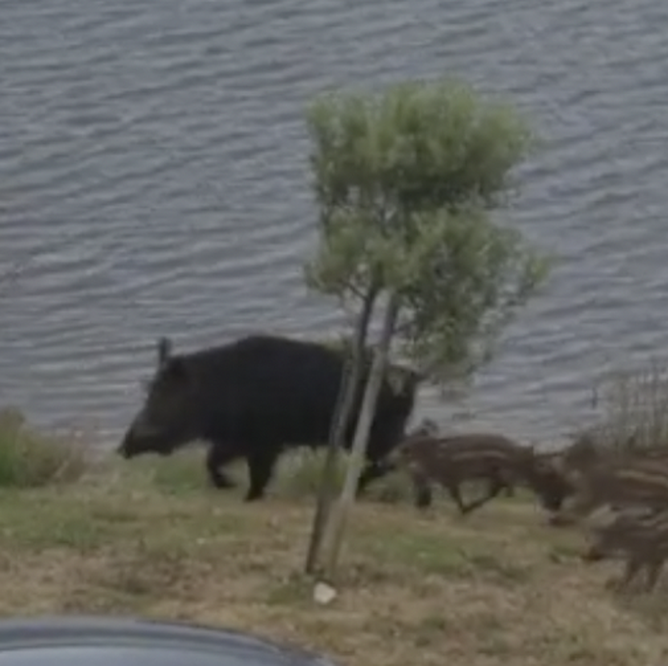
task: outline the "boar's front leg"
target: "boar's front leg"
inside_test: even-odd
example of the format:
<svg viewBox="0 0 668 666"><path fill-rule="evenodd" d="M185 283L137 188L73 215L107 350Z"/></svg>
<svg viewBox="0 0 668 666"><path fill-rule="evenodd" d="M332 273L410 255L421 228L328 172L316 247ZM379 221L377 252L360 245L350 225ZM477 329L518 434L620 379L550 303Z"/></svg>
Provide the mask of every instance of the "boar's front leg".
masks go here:
<svg viewBox="0 0 668 666"><path fill-rule="evenodd" d="M220 489L233 489L237 484L229 478L220 468L231 462L238 456L233 453L234 447L213 443L208 450L206 461L206 467L209 478L214 487Z"/></svg>
<svg viewBox="0 0 668 666"><path fill-rule="evenodd" d="M465 515L472 510L469 505L465 505L461 495L460 484L457 479L452 478L443 484L447 489L451 497L456 504L462 516Z"/></svg>
<svg viewBox="0 0 668 666"><path fill-rule="evenodd" d="M502 490L507 488L505 480L495 473L490 479L486 494L479 499L471 502L466 506L464 508L463 514L467 514L481 507L499 495Z"/></svg>

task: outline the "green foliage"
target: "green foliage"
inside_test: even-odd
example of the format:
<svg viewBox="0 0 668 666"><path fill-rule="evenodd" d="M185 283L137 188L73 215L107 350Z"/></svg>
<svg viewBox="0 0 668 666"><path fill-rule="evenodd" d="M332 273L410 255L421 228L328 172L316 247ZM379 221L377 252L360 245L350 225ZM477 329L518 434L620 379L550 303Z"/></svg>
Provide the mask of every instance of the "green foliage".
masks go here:
<svg viewBox="0 0 668 666"><path fill-rule="evenodd" d="M395 392L399 392L405 388L406 382L412 378L412 369L404 365L391 363L386 370L386 377ZM352 338L348 335L341 335L337 337L325 338L318 340L322 345L349 355L352 347ZM365 349L365 361L369 366L372 361L372 348L368 345Z"/></svg>
<svg viewBox="0 0 668 666"><path fill-rule="evenodd" d="M28 427L23 416L18 410L8 408L0 411L0 487L29 488L73 482L79 479L87 469L84 447L74 440L67 440L41 434Z"/></svg>
<svg viewBox="0 0 668 666"><path fill-rule="evenodd" d="M410 82L392 86L381 97L359 93L326 95L316 100L308 110L308 124L314 147L311 162L316 182L315 187L318 203L326 210L355 210L359 223L391 227L395 221L394 216L402 211L427 209L473 203L494 206L500 204L500 195L509 186L509 170L524 156L530 145L532 137L514 111L506 105L498 104L483 105L469 86L448 80L434 83Z"/></svg>
<svg viewBox="0 0 668 666"><path fill-rule="evenodd" d="M547 277L549 266L547 259L534 253L517 230L491 224L484 212L468 210L454 213L441 210L431 215L422 215L420 239L410 248L413 264L408 267L403 290L406 305L400 326L403 354L420 361L438 379L466 376L477 367L491 359L498 336L515 314Z"/></svg>
<svg viewBox="0 0 668 666"><path fill-rule="evenodd" d="M508 105L483 103L468 86L451 80L432 83L401 83L377 96L351 92L324 96L314 102L306 114L313 147L310 160L314 176L314 191L320 211L321 242L313 260L304 268L309 286L346 302L382 292L397 294L401 302L395 333L404 353L437 380L465 375L489 358L501 330L547 277L548 261L533 251L517 231L491 223L490 211L504 203L511 184L511 170L530 150L534 138L516 113Z"/></svg>

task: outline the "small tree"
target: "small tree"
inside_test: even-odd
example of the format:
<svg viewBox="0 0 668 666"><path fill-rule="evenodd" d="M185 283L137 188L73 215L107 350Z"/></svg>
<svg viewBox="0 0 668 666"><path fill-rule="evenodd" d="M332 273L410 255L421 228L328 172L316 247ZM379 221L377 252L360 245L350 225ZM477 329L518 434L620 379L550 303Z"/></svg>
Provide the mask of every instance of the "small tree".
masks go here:
<svg viewBox="0 0 668 666"><path fill-rule="evenodd" d="M308 284L324 293L338 297L345 306L357 309L355 341L363 347L375 306L385 300L382 326L364 395L343 491L330 527L330 550L325 573L331 576L334 572L347 515L353 501L378 395L393 346L416 364L436 384L467 376L490 357L500 331L546 276L546 262L529 249L517 231L491 224L489 211L503 204L510 185L510 170L528 151L531 136L508 106L483 104L466 85L447 81L428 84L410 83L393 86L382 95L345 94L320 98L309 109L308 123L314 148L311 159L320 214L320 244L316 258L307 267Z"/></svg>

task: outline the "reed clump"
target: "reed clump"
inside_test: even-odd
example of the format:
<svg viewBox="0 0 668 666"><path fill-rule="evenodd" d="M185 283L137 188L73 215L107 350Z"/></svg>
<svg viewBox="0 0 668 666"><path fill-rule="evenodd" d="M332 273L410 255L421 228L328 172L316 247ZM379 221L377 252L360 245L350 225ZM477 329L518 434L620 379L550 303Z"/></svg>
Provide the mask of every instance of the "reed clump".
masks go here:
<svg viewBox="0 0 668 666"><path fill-rule="evenodd" d="M28 424L22 412L12 407L0 409L0 488L34 488L54 484L71 483L80 479L86 470L88 463L85 446L81 439L73 434L61 436L39 432Z"/></svg>
<svg viewBox="0 0 668 666"><path fill-rule="evenodd" d="M644 453L668 454L668 364L653 360L646 368L617 371L606 376L594 389L593 405L600 415L595 425L587 427L575 433L574 442L566 453L571 462L579 462L590 457L603 455L610 456Z"/></svg>

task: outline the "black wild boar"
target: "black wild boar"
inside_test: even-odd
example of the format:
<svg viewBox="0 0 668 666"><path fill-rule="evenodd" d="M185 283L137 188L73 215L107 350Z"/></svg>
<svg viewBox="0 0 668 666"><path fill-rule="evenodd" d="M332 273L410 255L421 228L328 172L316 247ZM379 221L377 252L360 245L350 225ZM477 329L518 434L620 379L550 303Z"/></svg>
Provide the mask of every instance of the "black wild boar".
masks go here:
<svg viewBox="0 0 668 666"><path fill-rule="evenodd" d="M560 526L573 524L591 514L597 509L607 506L617 509L634 508L646 508L656 510L668 509L668 459L638 456L625 456L614 460L601 460L580 470L577 476L570 476L575 489L572 506L552 516L551 523Z"/></svg>
<svg viewBox="0 0 668 666"><path fill-rule="evenodd" d="M668 510L654 511L650 509L643 513L624 511L619 514L609 523L593 530L594 539L587 551L583 553L582 559L588 563L619 557L625 559L625 572L621 579L612 579L606 584L610 588L625 589L643 569L647 572L645 590L649 592L655 587L668 554Z"/></svg>
<svg viewBox="0 0 668 666"><path fill-rule="evenodd" d="M550 511L557 511L565 498L571 491L570 485L548 458L535 453L531 447L524 447L501 435L482 433L469 433L444 437L415 434L406 438L391 455L392 460L398 465L407 469L413 480L417 507L424 508L432 503L431 485L435 482L446 488L462 514L466 514L480 507L498 495L502 490L511 491L515 484L521 483L531 488L536 494L545 508ZM482 479L488 482L487 495L466 505L461 498L461 483Z"/></svg>
<svg viewBox="0 0 668 666"><path fill-rule="evenodd" d="M187 354L171 355L169 340L159 340L157 366L143 406L130 425L118 449L126 459L149 451L167 455L190 441L201 440L209 443L207 469L211 482L219 489L234 485L221 469L234 459L245 458L249 469L250 486L246 495L247 502L262 497L279 456L287 447L308 446L314 448L327 442L339 394L346 359L342 352L318 343L267 335L251 335L231 343ZM388 379L383 384L370 434L366 466L360 479L359 489L387 472L383 460L401 438L413 408L420 375L403 369L401 386ZM361 403L362 383L358 388L356 406L346 432L346 448L350 447ZM365 381L370 366L366 365Z"/></svg>

